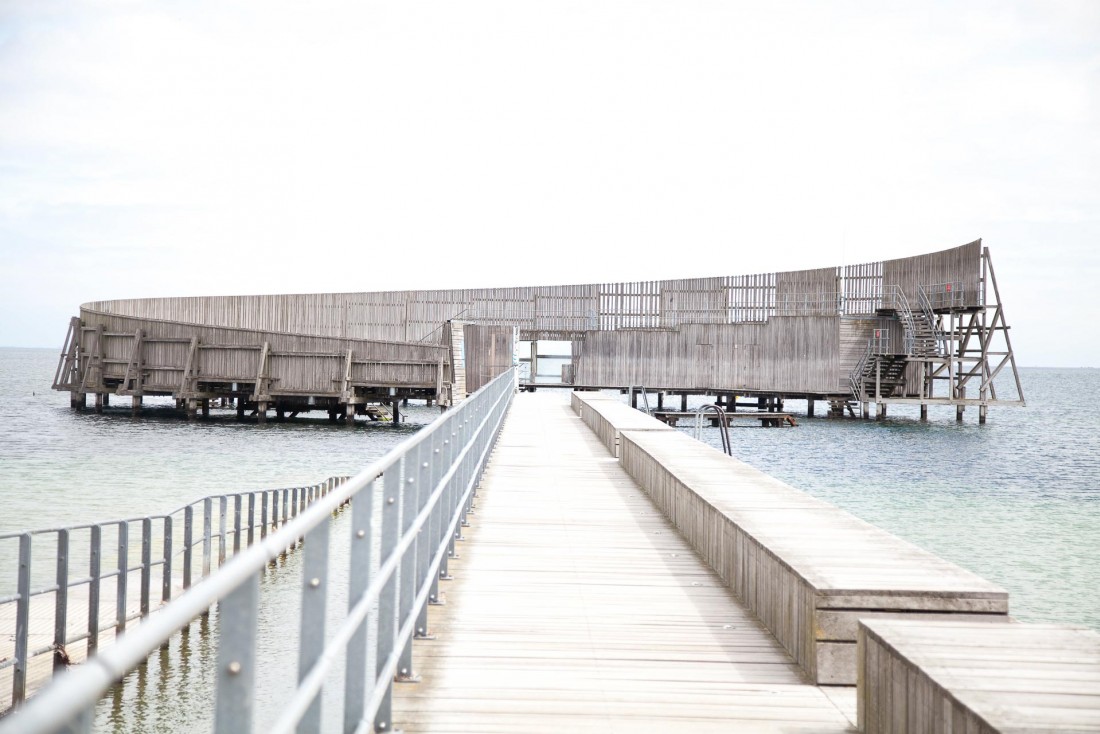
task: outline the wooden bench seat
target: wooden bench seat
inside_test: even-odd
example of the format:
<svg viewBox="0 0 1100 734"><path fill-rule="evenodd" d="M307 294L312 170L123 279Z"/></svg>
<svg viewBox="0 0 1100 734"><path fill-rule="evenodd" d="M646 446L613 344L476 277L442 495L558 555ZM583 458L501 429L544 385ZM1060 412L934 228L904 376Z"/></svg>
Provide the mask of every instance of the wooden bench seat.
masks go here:
<svg viewBox="0 0 1100 734"><path fill-rule="evenodd" d="M869 734L913 732L961 732L981 734L996 732L1100 732L1100 633L1084 627L1036 624L983 625L960 621L922 622L892 620L867 620L860 624L858 714L860 730Z"/></svg>

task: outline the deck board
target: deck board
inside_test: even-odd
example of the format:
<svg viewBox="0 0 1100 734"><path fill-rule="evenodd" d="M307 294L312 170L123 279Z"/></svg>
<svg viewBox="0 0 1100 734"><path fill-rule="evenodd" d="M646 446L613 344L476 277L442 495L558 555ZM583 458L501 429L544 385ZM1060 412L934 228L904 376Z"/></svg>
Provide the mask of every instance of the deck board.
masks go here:
<svg viewBox="0 0 1100 734"><path fill-rule="evenodd" d="M617 731L852 731L851 712L805 680L789 656L700 559L569 408L562 395L522 392L515 400L484 478L470 529L449 569L456 581L443 584L447 605L431 609L430 625L437 639L415 642L414 661L422 682L394 686L394 724L406 731L458 732Z"/></svg>

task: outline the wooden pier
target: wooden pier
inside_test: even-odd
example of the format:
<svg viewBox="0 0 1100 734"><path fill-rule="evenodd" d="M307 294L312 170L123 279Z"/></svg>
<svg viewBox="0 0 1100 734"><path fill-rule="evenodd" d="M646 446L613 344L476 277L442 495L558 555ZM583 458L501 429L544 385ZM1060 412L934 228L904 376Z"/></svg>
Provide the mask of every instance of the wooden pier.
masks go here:
<svg viewBox="0 0 1100 734"><path fill-rule="evenodd" d="M130 398L137 412L145 395L171 395L190 416L207 410L210 399L233 400L241 416L326 410L332 419L360 416L364 406L420 397L450 406L520 360L536 370L528 390L538 389L537 341L569 341L569 357L558 384L620 388L643 385L659 396L680 394L685 412L687 395L713 395L736 402L735 395L780 407L783 399L804 399L831 403L837 416L851 401L864 417L884 418L888 404L917 404L924 420L931 405L954 406L958 421L971 406L983 423L989 406L1025 404L1002 301L988 249L977 241L938 252L858 265L761 274L596 284L420 291L130 299L86 302L71 325L54 383L55 389L69 391L78 409L94 394L98 410L113 396ZM520 341L532 342L531 358L517 356Z"/></svg>
<svg viewBox="0 0 1100 734"><path fill-rule="evenodd" d="M394 725L408 732L695 731L777 731L850 732L855 724L854 690L829 690L809 684L787 654L700 559L558 394L517 395L478 494L477 511L449 571L457 580L445 586L446 606L433 608L431 627L436 639L416 642L416 671L422 682L394 687Z"/></svg>
<svg viewBox="0 0 1100 734"><path fill-rule="evenodd" d="M788 426L793 427L797 424L792 414L781 412L751 411L753 412L723 412L720 417L714 413L708 413L701 418L712 427L718 427L721 421L727 427L736 421L745 420L758 420L762 427L779 427ZM671 426L676 426L682 420L691 425L700 417L695 412L673 411L663 411L657 410L652 413L654 418Z"/></svg>

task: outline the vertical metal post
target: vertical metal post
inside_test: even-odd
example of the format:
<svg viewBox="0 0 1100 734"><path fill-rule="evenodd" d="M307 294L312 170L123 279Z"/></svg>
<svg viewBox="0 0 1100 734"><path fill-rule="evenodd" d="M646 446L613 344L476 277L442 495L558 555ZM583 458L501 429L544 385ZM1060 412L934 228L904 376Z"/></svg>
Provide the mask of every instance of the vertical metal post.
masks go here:
<svg viewBox="0 0 1100 734"><path fill-rule="evenodd" d="M163 535L163 552L162 585L161 601L166 602L170 600L171 596L171 586L173 562L173 521L170 515L164 518Z"/></svg>
<svg viewBox="0 0 1100 734"><path fill-rule="evenodd" d="M115 628L116 639L126 628L126 611L128 568L128 523L124 521L118 523L117 563L116 592L116 623Z"/></svg>
<svg viewBox="0 0 1100 734"><path fill-rule="evenodd" d="M380 548L380 565L384 564L393 553L398 541L401 523L402 507L401 477L404 463L402 459L386 471L382 480L383 487ZM383 587L379 600L376 664L376 679L383 674L394 652L397 623L398 570L395 570ZM387 688L375 716L375 730L381 732L390 731L392 727L391 710L392 678L385 683Z"/></svg>
<svg viewBox="0 0 1100 734"><path fill-rule="evenodd" d="M282 489L282 510L281 514L282 522L285 525L288 519L288 513L289 491L288 489Z"/></svg>
<svg viewBox="0 0 1100 734"><path fill-rule="evenodd" d="M266 490L261 492L261 508L260 531L260 535L261 539L266 538L268 523L268 493Z"/></svg>
<svg viewBox="0 0 1100 734"><path fill-rule="evenodd" d="M349 611L359 603L370 583L372 567L371 561L372 541L371 527L375 490L378 485L377 481L362 490L352 499L348 600ZM368 681L373 688L374 676L369 670L367 653L369 637L367 620L363 621L347 644L344 704L344 732L354 732L364 714L364 699L367 695Z"/></svg>
<svg viewBox="0 0 1100 734"><path fill-rule="evenodd" d="M192 579L193 537L193 506L189 505L184 508L183 564L183 585L184 589L190 588Z"/></svg>
<svg viewBox="0 0 1100 734"><path fill-rule="evenodd" d="M295 487L292 489L291 510L291 517L296 517L299 513L299 488Z"/></svg>
<svg viewBox="0 0 1100 734"><path fill-rule="evenodd" d="M252 574L246 581L219 602L219 646L216 679L215 731L221 734L233 734L252 731L256 659L256 635L260 587L259 574Z"/></svg>
<svg viewBox="0 0 1100 734"><path fill-rule="evenodd" d="M406 453L404 465L404 479L402 483L402 537L410 532L413 523L421 507L419 473L422 442ZM415 613L414 604L419 585L417 574L417 548L422 545L423 537L419 537L408 548L401 559L398 623L399 630ZM413 669L412 656L412 634L404 643L397 669L396 680L403 682L413 682L418 679Z"/></svg>
<svg viewBox="0 0 1100 734"><path fill-rule="evenodd" d="M224 495L219 498L219 525L218 538L219 542L218 553L218 564L220 568L224 563L226 558L227 544L227 520L228 498Z"/></svg>
<svg viewBox="0 0 1100 734"><path fill-rule="evenodd" d="M150 602L152 563L151 549L152 539L152 519L146 516L142 521L142 557L140 597L140 612L142 617L148 616L150 608Z"/></svg>
<svg viewBox="0 0 1100 734"><path fill-rule="evenodd" d="M438 546L434 530L437 519L435 510L439 507L437 502L431 508L428 520L419 533L417 544L417 552L416 587L413 594L417 597L425 584L431 586L436 582L436 575L431 567ZM432 500L432 496L436 487L433 481L433 464L435 457L433 450L433 442L431 438L421 441L414 451L418 455L416 475L419 488L419 507L423 510ZM428 609L429 599L426 599L417 612L417 621L414 631L414 637L426 638L431 636L428 624Z"/></svg>
<svg viewBox="0 0 1100 734"><path fill-rule="evenodd" d="M202 578L209 576L211 565L211 537L212 515L212 501L210 497L203 500L203 541Z"/></svg>
<svg viewBox="0 0 1100 734"><path fill-rule="evenodd" d="M100 599L101 572L102 536L102 525L94 525L91 529L90 537L89 586L88 633L87 653L89 657L93 654L98 646Z"/></svg>
<svg viewBox="0 0 1100 734"><path fill-rule="evenodd" d="M19 537L18 581L17 579L18 597L16 611L15 636L14 644L15 665L13 673L12 706L17 706L25 700L26 694L29 632L31 569L32 536L28 533L23 533Z"/></svg>
<svg viewBox="0 0 1100 734"><path fill-rule="evenodd" d="M66 529L58 530L57 543L56 591L55 598L54 631L54 651L53 669L55 674L66 667L64 649L67 642L67 617L70 531Z"/></svg>
<svg viewBox="0 0 1100 734"><path fill-rule="evenodd" d="M233 550L235 555L240 552L241 542L242 516L242 497L239 493L234 496L234 529Z"/></svg>
<svg viewBox="0 0 1100 734"><path fill-rule="evenodd" d="M248 515L247 540L248 547L254 543L255 509L255 493L251 491L248 495L247 511Z"/></svg>
<svg viewBox="0 0 1100 734"><path fill-rule="evenodd" d="M328 579L328 564L331 514L320 524L308 533L304 541L303 556L303 578L299 643L298 680L300 685L324 652L325 643L325 622ZM321 730L321 694L317 695L300 721L297 730L301 734L319 734Z"/></svg>

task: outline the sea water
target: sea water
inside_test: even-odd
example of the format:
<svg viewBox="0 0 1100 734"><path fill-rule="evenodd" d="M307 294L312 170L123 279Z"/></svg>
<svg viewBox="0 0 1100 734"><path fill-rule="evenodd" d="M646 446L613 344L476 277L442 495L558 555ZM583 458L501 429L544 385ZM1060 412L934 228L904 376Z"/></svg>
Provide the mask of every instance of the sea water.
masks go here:
<svg viewBox="0 0 1100 734"><path fill-rule="evenodd" d="M1022 369L1027 408L991 409L988 424L979 426L974 408L957 424L953 408L931 408L929 422L919 422L917 410L892 406L886 422L826 418L797 416L798 428L762 429L753 420L730 428L734 456L1007 588L1011 614L1021 620L1085 624L1100 629L1100 417L1089 401L1100 389L1100 369ZM410 404L405 425L332 425L321 417L282 423L238 423L232 411L215 411L209 420L183 421L168 400L149 400L140 418L130 418L128 398L101 414L71 412L67 394L49 390L58 355L52 350L0 349L0 534L21 529L160 513L207 494L311 484L333 475L352 474L438 415L438 408ZM191 625L110 693L97 708L97 731L192 731L210 727L217 611ZM257 723L263 729L295 680L301 555L291 553L265 573L260 621ZM342 690L326 686L326 723L338 728ZM336 577L329 609L333 620L346 605L346 579ZM346 552L346 517L335 520L333 553ZM720 447L718 429L703 428L702 440ZM7 545L0 549L0 569L15 564ZM787 411L804 412L802 401L787 401Z"/></svg>

